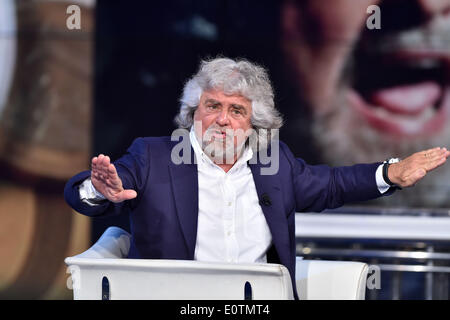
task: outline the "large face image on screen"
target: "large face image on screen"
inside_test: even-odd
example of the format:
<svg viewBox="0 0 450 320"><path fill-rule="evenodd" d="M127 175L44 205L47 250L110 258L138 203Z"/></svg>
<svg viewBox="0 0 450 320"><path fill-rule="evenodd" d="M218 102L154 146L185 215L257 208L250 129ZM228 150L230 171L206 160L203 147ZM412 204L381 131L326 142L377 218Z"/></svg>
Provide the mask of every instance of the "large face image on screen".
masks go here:
<svg viewBox="0 0 450 320"><path fill-rule="evenodd" d="M436 146L450 147L450 6L448 1L413 1L401 0L367 1L341 0L334 1L306 0L302 1L284 1L281 12L282 47L291 78L301 99L307 106L312 118L311 135L323 162L333 165L344 165L360 162L382 161L390 157L405 157L414 152ZM396 206L437 207L450 207L450 166L445 166L431 174L414 188L398 192L395 196L380 199L380 203ZM371 15L367 8L373 4L378 5L380 29L367 27Z"/></svg>

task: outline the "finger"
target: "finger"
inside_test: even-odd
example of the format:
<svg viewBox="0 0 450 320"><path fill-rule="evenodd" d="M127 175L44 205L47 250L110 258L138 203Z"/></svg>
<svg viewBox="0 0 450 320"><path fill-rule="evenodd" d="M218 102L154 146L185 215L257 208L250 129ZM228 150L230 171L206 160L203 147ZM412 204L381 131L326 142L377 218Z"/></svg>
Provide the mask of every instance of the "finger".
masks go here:
<svg viewBox="0 0 450 320"><path fill-rule="evenodd" d="M425 163L424 167L425 167L427 171L433 170L434 169L438 166L442 165L446 161L447 157L446 156L446 152L443 152L436 156L431 160L431 159Z"/></svg>
<svg viewBox="0 0 450 320"><path fill-rule="evenodd" d="M102 154L101 153L98 157L98 160L97 165L99 169L100 170L101 170L103 166L103 162L105 158L106 157Z"/></svg>
<svg viewBox="0 0 450 320"><path fill-rule="evenodd" d="M423 151L421 154L423 155L422 159L424 159L428 160L434 157L442 152L441 149L442 148L437 147L439 148L435 148Z"/></svg>
<svg viewBox="0 0 450 320"><path fill-rule="evenodd" d="M422 157L419 158L419 163L420 165L424 165L425 167L430 168L434 166L436 162L440 161L442 157L445 157L447 150L444 148L441 148L431 151Z"/></svg>
<svg viewBox="0 0 450 320"><path fill-rule="evenodd" d="M99 180L100 179L103 179L102 166L103 161L104 157L104 155L103 154L99 154L96 167L98 175Z"/></svg>
<svg viewBox="0 0 450 320"><path fill-rule="evenodd" d="M110 164L108 167L108 173L111 175L117 175L117 171L114 165L115 164Z"/></svg>
<svg viewBox="0 0 450 320"><path fill-rule="evenodd" d="M106 177L104 178L109 178L109 170L108 170L110 163L110 158L108 156L104 156L102 163L102 174Z"/></svg>
<svg viewBox="0 0 450 320"><path fill-rule="evenodd" d="M121 185L122 183L120 178L117 173L115 166L112 164L110 164L108 168L109 183L110 183L112 187L121 187Z"/></svg>
<svg viewBox="0 0 450 320"><path fill-rule="evenodd" d="M440 147L436 147L434 148L428 149L421 152L419 152L419 157L420 155L421 159L428 159L433 156L436 155L434 154L440 150Z"/></svg>
<svg viewBox="0 0 450 320"><path fill-rule="evenodd" d="M435 147L433 148L427 149L422 151L421 153L424 154L428 154L434 151L435 150L437 150L441 148L439 147Z"/></svg>
<svg viewBox="0 0 450 320"><path fill-rule="evenodd" d="M447 159L446 157L443 157L437 160L432 163L428 169L427 167L427 171L431 171L441 166L445 163Z"/></svg>
<svg viewBox="0 0 450 320"><path fill-rule="evenodd" d="M131 189L127 189L122 192L122 199L124 200L128 200L133 199L137 197L137 192Z"/></svg>
<svg viewBox="0 0 450 320"><path fill-rule="evenodd" d="M93 158L93 164L91 170L91 176L99 180L100 178L101 180L101 168L99 164L99 160L98 157L95 157L95 162Z"/></svg>
<svg viewBox="0 0 450 320"><path fill-rule="evenodd" d="M447 149L445 148L439 148L439 149L432 152L432 156L434 156L435 157L444 155L447 151Z"/></svg>
<svg viewBox="0 0 450 320"><path fill-rule="evenodd" d="M108 179L109 177L109 175L108 168L110 164L110 160L109 156L105 155L104 154L101 160L100 170L101 174L104 179Z"/></svg>
<svg viewBox="0 0 450 320"><path fill-rule="evenodd" d="M445 154L447 151L447 149L446 148L436 147L438 148L434 148L429 151L426 152L426 157L431 158Z"/></svg>
<svg viewBox="0 0 450 320"><path fill-rule="evenodd" d="M98 159L97 157L93 157L91 161L91 174L97 171L97 167Z"/></svg>

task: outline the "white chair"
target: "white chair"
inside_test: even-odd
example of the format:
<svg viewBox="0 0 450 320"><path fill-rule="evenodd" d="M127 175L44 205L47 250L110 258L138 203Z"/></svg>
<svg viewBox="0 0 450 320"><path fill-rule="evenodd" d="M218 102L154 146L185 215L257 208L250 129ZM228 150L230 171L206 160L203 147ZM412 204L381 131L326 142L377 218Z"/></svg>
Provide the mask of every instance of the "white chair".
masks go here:
<svg viewBox="0 0 450 320"><path fill-rule="evenodd" d="M290 276L286 267L278 264L250 264L218 263L178 260L146 259L126 259L130 246L131 235L119 227L109 227L91 248L77 256L65 258L65 262L71 274L73 292L75 300L98 299L113 299L198 300L238 300L243 298L258 300L293 300L293 293ZM296 284L300 299L364 299L365 280L367 276L367 265L358 262L314 261L302 260L298 256L296 267Z"/></svg>

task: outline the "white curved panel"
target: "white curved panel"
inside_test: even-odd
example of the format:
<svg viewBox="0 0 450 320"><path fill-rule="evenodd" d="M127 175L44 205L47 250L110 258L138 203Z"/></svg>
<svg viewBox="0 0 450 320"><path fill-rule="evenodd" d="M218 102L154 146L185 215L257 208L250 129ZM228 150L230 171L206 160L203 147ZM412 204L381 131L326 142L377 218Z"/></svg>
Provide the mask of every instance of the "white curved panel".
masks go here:
<svg viewBox="0 0 450 320"><path fill-rule="evenodd" d="M2 0L0 3L0 115L1 115L8 97L13 78L16 56L16 43L17 23L15 5L15 0Z"/></svg>

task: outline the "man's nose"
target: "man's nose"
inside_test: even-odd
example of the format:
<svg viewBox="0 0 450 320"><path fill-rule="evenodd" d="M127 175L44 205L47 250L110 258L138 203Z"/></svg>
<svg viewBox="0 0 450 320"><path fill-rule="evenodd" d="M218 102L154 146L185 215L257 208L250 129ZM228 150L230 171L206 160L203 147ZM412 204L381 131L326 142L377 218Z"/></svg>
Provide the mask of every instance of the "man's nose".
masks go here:
<svg viewBox="0 0 450 320"><path fill-rule="evenodd" d="M221 125L222 126L228 125L229 123L228 113L227 110L226 111L225 108L218 115L216 119L217 124Z"/></svg>
<svg viewBox="0 0 450 320"><path fill-rule="evenodd" d="M450 14L450 0L418 0L418 3L423 11L428 15L431 16L438 14L444 14L442 15Z"/></svg>

